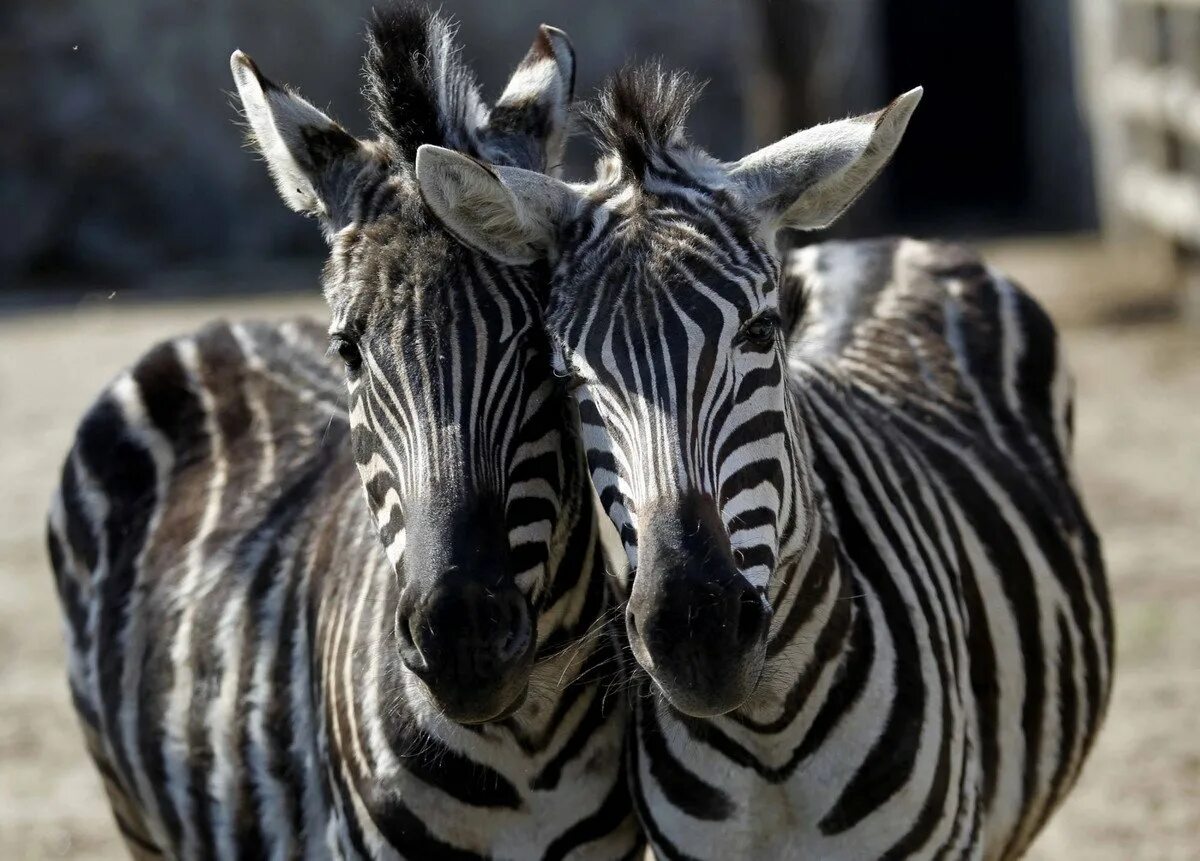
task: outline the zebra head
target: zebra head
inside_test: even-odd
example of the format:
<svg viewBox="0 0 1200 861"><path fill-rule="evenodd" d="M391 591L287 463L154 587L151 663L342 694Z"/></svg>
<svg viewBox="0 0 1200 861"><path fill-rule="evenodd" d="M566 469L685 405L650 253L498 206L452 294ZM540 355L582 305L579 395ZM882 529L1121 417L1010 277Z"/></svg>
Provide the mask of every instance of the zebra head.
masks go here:
<svg viewBox="0 0 1200 861"><path fill-rule="evenodd" d="M689 78L653 67L623 70L604 90L590 118L604 150L595 182L579 186L513 169L485 170L453 153L426 147L418 154L418 174L427 198L442 220L474 245L510 263L546 255L553 265L551 300L546 314L558 372L569 377L577 398L593 481L623 540L633 574L626 623L634 655L679 710L698 716L725 713L744 702L760 681L771 619L772 573L800 552L812 521L806 443L788 386L779 310L779 268L774 236L782 227L809 229L830 224L866 188L891 157L921 94L914 90L877 113L804 130L733 163L721 163L686 140L683 123L696 91Z"/></svg>
<svg viewBox="0 0 1200 861"><path fill-rule="evenodd" d="M292 90L272 84L241 51L230 62L255 144L289 207L317 219L331 248L322 280L331 313L330 344L345 363L353 454L389 561L398 576L396 640L402 661L424 683L441 713L465 723L493 719L520 705L538 643L536 609L550 587L550 562L568 504L566 471L573 466L571 405L555 382L540 310L547 286L547 268L501 264L458 241L428 214L413 173L415 152L422 143L442 144L475 159L539 171L554 167L561 155L573 85L574 55L565 33L543 26L494 108L482 103L473 74L461 63L449 24L437 15L402 6L374 17L364 73L376 138L360 141Z"/></svg>

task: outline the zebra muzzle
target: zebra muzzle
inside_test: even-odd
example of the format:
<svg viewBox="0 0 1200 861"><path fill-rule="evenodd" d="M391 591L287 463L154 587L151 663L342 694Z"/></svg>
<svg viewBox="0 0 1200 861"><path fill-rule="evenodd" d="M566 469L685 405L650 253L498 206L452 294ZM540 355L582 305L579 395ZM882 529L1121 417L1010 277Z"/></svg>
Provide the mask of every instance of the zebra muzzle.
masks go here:
<svg viewBox="0 0 1200 861"><path fill-rule="evenodd" d="M491 586L464 576L443 576L422 600L412 601L410 612L401 611L396 621L400 655L405 666L422 680L439 709L450 719L469 724L497 719L511 713L523 699L534 654L534 633L531 610L525 596L514 586Z"/></svg>

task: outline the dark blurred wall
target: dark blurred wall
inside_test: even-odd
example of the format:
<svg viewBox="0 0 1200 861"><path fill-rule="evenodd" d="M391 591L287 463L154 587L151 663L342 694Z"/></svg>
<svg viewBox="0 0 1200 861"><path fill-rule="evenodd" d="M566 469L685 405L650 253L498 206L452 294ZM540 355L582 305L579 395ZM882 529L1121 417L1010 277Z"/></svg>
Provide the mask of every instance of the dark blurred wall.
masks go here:
<svg viewBox="0 0 1200 861"><path fill-rule="evenodd" d="M1096 224L1089 145L1074 79L1070 0L888 0L884 5L885 76L891 91L898 92L920 83L926 87L926 97L914 119L901 155L889 171L894 225L906 231L982 234L1084 229Z"/></svg>
<svg viewBox="0 0 1200 861"><path fill-rule="evenodd" d="M1076 94L1070 0L752 0L758 11L755 45L747 55L751 86L747 97L755 140L763 144L786 132L835 116L874 110L902 92L921 84L927 92L895 161L872 188L830 232L842 235L900 231L956 236L1020 232L1078 230L1094 226L1096 217L1088 141Z"/></svg>
<svg viewBox="0 0 1200 861"><path fill-rule="evenodd" d="M135 283L164 268L206 266L322 252L316 229L280 204L260 163L243 149L229 97L228 55L238 46L252 55L269 76L291 84L358 133L368 133L359 95L362 36L372 0L4 0L0 7L0 106L7 130L0 138L0 285L40 278L80 278ZM603 3L526 0L517 3L447 0L441 7L461 21L460 39L481 77L486 95L493 99L543 21L565 28L579 52L578 94L590 95L601 77L629 58L657 54L710 80L696 135L724 155L737 155L743 127L737 52L743 17L736 3L725 0L611 0ZM591 163L586 143L572 147L572 167L580 174Z"/></svg>
<svg viewBox="0 0 1200 861"><path fill-rule="evenodd" d="M846 235L904 229L955 235L1001 230L1078 228L1092 221L1086 142L1074 103L1066 0L515 0L445 0L443 8L461 21L460 41L481 77L486 97L493 99L543 20L567 29L578 49L578 96L590 97L600 79L627 60L657 55L709 81L691 122L692 136L721 158L732 158L801 126L878 107L901 90L922 82L928 90L903 149L878 190L863 200L839 229ZM7 129L0 137L0 287L73 280L152 284L166 271L230 269L323 252L318 231L279 203L262 165L243 148L231 101L228 56L238 46L252 55L269 76L292 84L359 134L368 133L359 95L363 30L373 0L0 0L0 107ZM567 173L579 178L590 172L591 148L582 136L572 144Z"/></svg>

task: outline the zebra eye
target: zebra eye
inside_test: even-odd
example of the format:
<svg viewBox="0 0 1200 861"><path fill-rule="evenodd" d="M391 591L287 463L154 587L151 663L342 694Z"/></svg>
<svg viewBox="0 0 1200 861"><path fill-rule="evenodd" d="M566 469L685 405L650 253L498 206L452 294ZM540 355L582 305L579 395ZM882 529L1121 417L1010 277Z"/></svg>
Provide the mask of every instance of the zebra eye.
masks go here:
<svg viewBox="0 0 1200 861"><path fill-rule="evenodd" d="M331 336L331 350L337 352L349 371L356 371L360 368L362 360L358 345L345 335L338 334Z"/></svg>
<svg viewBox="0 0 1200 861"><path fill-rule="evenodd" d="M736 341L753 347L768 347L773 345L778 328L779 320L778 315L772 311L768 311L759 314L747 321L741 328Z"/></svg>

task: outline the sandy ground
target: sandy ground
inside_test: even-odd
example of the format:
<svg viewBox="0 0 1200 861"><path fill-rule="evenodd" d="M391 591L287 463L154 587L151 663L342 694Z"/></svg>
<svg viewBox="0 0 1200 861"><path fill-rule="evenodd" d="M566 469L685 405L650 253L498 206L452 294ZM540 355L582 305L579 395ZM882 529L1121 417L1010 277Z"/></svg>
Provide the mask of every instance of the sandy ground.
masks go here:
<svg viewBox="0 0 1200 861"><path fill-rule="evenodd" d="M1091 511L1104 541L1118 612L1119 658L1116 688L1105 729L1078 786L1031 853L1038 860L1085 858L1100 861L1200 858L1200 330L1166 322L1072 326L1066 335L1078 379L1077 466ZM298 299L138 305L103 294L72 309L0 318L0 859L125 857L97 779L85 755L67 699L57 607L43 546L43 514L77 418L104 382L159 337L188 330L213 317L281 316L320 307ZM1070 321L1097 316L1077 314L1076 293L1046 297L1053 311ZM1025 266L1025 281L1035 287L1043 271L1036 259Z"/></svg>

